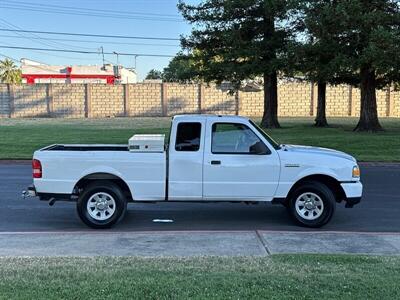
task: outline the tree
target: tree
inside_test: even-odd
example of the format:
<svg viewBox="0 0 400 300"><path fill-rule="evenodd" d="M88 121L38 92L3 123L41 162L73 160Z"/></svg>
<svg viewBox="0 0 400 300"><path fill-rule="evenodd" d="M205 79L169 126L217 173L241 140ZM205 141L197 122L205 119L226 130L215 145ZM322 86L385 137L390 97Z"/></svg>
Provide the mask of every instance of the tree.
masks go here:
<svg viewBox="0 0 400 300"><path fill-rule="evenodd" d="M207 82L214 81L218 83L225 81L231 82L235 88L239 88L242 81L262 77L264 88L264 112L261 124L263 127L274 128L280 127L277 116L278 106L277 83L277 75L283 68L283 58L286 51L286 46L290 36L290 29L288 23L290 7L290 1L280 0L233 0L229 1L221 0L206 0L197 5L186 4L180 0L178 7L185 19L194 26L190 36L180 39L183 49L191 51L195 49L199 51L198 57L203 67L197 70L197 76Z"/></svg>
<svg viewBox="0 0 400 300"><path fill-rule="evenodd" d="M147 77L145 79L149 80L153 80L162 79L163 74L162 73L161 71L153 69L151 69L146 76Z"/></svg>
<svg viewBox="0 0 400 300"><path fill-rule="evenodd" d="M354 77L343 54L344 49L340 49L340 32L337 23L340 19L340 15L337 10L338 0L318 0L308 1L301 1L298 12L295 27L298 33L301 38L301 42L293 43L289 51L287 67L290 70L286 73L300 72L306 80L317 83L317 113L315 121L315 126L320 127L328 126L326 115L326 88L327 84L354 83Z"/></svg>
<svg viewBox="0 0 400 300"><path fill-rule="evenodd" d="M185 55L182 53L177 54L169 63L167 67L163 71L163 80L167 82L180 82L185 83L198 81L199 79L197 76L196 68L198 67L196 63L196 59L194 55Z"/></svg>
<svg viewBox="0 0 400 300"><path fill-rule="evenodd" d="M347 58L347 62L354 72L358 72L361 96L360 119L354 131L378 131L382 129L378 119L376 96L376 89L384 87L393 82L398 82L400 77L400 6L399 1L391 0L353 0L351 1L338 1L337 8L339 18L335 20L337 26L340 33L340 45L346 47L343 53Z"/></svg>
<svg viewBox="0 0 400 300"><path fill-rule="evenodd" d="M329 71L334 70L329 68L330 64L329 52L321 52L324 47L320 45L320 42L314 44L313 42L309 41L304 44L298 44L290 50L289 59L287 67L289 71L285 72L288 76L317 83L317 112L314 125L317 127L327 127L328 125L326 114L326 88L328 80L330 79L328 75L325 71ZM292 75L299 72L300 76Z"/></svg>
<svg viewBox="0 0 400 300"><path fill-rule="evenodd" d="M4 83L11 84L18 84L22 82L21 74L21 70L17 68L13 61L7 58L4 60L0 61L0 81Z"/></svg>

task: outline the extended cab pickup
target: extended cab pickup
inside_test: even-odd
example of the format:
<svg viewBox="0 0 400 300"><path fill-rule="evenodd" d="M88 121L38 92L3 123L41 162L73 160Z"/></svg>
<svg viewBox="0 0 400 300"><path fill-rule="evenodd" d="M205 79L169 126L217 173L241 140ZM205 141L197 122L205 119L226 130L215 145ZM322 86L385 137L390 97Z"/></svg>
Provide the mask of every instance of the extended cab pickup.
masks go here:
<svg viewBox="0 0 400 300"><path fill-rule="evenodd" d="M351 156L342 152L321 148L291 145L279 145L248 118L236 116L192 115L182 115L173 117L169 139L169 144L157 151L133 151L126 145L52 145L35 152L33 159L33 178L34 184L29 190L29 195L38 197L42 200L48 200L51 204L59 200L76 201L78 214L84 223L95 228L108 228L123 218L128 202L143 202L176 201L183 202L196 201L219 202L223 201L236 202L270 202L283 204L298 224L310 227L319 227L327 223L332 217L337 202L346 201L346 207L351 207L360 202L362 191L359 168L355 159Z"/></svg>

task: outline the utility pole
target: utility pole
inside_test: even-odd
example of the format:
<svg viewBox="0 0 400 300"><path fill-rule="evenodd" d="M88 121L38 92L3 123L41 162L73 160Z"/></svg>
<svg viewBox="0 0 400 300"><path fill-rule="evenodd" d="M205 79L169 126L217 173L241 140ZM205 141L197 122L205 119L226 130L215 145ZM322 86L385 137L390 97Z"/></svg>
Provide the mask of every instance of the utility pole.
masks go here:
<svg viewBox="0 0 400 300"><path fill-rule="evenodd" d="M100 48L102 56L103 65L103 69L105 69L105 65L104 50L102 45Z"/></svg>
<svg viewBox="0 0 400 300"><path fill-rule="evenodd" d="M117 63L115 67L114 65L114 73L117 78L119 78L119 81L121 81L120 67L119 62L119 53L118 53L115 51L113 51L113 54L115 54L117 58Z"/></svg>
<svg viewBox="0 0 400 300"><path fill-rule="evenodd" d="M113 54L115 54L117 58L117 66L119 66L119 53L118 53L114 51L113 50Z"/></svg>

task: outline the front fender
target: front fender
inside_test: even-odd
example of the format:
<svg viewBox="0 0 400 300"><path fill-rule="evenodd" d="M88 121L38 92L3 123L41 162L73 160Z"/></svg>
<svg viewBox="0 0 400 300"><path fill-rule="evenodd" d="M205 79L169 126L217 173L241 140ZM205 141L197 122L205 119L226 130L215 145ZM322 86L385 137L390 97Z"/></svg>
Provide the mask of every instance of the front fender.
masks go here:
<svg viewBox="0 0 400 300"><path fill-rule="evenodd" d="M331 177L337 180L338 181L340 181L339 176L339 174L338 174L331 169L326 167L310 167L312 168L307 168L303 170L294 178L293 179L293 184L306 177L313 175L323 175Z"/></svg>
<svg viewBox="0 0 400 300"><path fill-rule="evenodd" d="M285 166L281 173L281 179L278 186L276 193L275 198L286 198L289 192L294 185L299 181L309 176L316 175L321 175L328 176L335 179L335 180L339 181L339 175L333 170L327 167L322 167L309 167L299 170L296 168L286 168Z"/></svg>

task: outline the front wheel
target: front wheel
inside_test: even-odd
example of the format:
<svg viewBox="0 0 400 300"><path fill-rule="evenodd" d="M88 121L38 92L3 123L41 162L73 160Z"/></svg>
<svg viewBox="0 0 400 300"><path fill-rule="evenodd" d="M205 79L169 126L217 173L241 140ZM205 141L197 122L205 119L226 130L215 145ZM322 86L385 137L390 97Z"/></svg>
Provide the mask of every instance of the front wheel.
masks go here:
<svg viewBox="0 0 400 300"><path fill-rule="evenodd" d="M90 227L98 229L109 228L118 222L124 215L126 211L127 203L123 193L117 185L111 182L105 181L95 181L87 186L79 197L77 204L77 211L80 218L84 223Z"/></svg>
<svg viewBox="0 0 400 300"><path fill-rule="evenodd" d="M303 226L317 228L322 226L328 223L332 217L334 213L336 205L335 196L329 187L322 183L314 181L308 181L310 182L305 182L294 190L289 197L288 202L288 208L289 212L297 223Z"/></svg>

